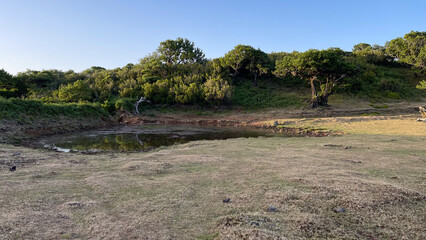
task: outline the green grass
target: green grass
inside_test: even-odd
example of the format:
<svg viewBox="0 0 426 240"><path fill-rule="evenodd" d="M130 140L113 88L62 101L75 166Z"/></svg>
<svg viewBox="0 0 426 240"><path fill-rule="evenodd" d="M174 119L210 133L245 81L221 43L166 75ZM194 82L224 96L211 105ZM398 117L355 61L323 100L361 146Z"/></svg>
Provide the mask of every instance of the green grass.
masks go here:
<svg viewBox="0 0 426 240"><path fill-rule="evenodd" d="M271 87L267 87L263 88L259 87L254 87L251 82L247 82L240 85L235 86L231 101L233 105L241 107L248 109L272 108L289 107L300 107L306 105L304 101L303 96L298 95L295 93L287 93L279 89L275 89Z"/></svg>
<svg viewBox="0 0 426 240"><path fill-rule="evenodd" d="M43 103L42 101L34 100L26 100L13 98L9 99L0 98L0 119L19 119L23 116L30 117L55 117L59 116L76 117L105 117L109 116L108 112L103 109L99 104L87 103Z"/></svg>

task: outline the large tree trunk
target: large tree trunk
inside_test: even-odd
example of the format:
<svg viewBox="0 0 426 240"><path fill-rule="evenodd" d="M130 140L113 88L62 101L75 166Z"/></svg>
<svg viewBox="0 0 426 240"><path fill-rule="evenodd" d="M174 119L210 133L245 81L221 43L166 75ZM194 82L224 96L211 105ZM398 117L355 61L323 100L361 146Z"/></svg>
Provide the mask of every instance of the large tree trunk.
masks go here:
<svg viewBox="0 0 426 240"><path fill-rule="evenodd" d="M311 102L309 106L310 108L314 108L318 107L317 97L317 93L316 93L314 81L316 80L316 77L312 77L311 79L310 77L311 93Z"/></svg>
<svg viewBox="0 0 426 240"><path fill-rule="evenodd" d="M328 106L328 98L330 94L326 94L328 95L321 96L317 96L313 99L311 101L309 105L310 108L316 108L320 106Z"/></svg>
<svg viewBox="0 0 426 240"><path fill-rule="evenodd" d="M254 86L257 87L258 87L257 79L258 75L256 72L254 80Z"/></svg>
<svg viewBox="0 0 426 240"><path fill-rule="evenodd" d="M310 81L311 85L312 97L311 102L309 106L311 108L315 108L319 106L328 106L328 97L332 94L332 90L339 80L346 76L343 74L338 78L327 78L327 79L326 83L322 84L321 89L319 96L315 89L314 82L317 78L315 77L311 78Z"/></svg>
<svg viewBox="0 0 426 240"><path fill-rule="evenodd" d="M317 95L316 92L314 82L316 79L316 77L312 77L311 79L310 77L311 92L312 95L311 98L313 100L315 99Z"/></svg>

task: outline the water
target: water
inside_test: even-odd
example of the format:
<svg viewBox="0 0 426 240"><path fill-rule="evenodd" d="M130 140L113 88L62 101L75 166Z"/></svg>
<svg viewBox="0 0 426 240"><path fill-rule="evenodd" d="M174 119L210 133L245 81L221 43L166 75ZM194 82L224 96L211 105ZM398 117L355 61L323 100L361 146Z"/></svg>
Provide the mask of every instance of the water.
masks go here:
<svg viewBox="0 0 426 240"><path fill-rule="evenodd" d="M169 146L175 144L180 144L198 140L210 140L249 137L258 137L262 136L267 137L274 135L271 131L239 128L219 127L208 127L180 125L169 126L161 125L144 125L140 126L122 126L101 130L80 132L72 134L53 136L39 140L42 145L48 148L64 152L69 152L70 150L81 151L145 151L163 146Z"/></svg>

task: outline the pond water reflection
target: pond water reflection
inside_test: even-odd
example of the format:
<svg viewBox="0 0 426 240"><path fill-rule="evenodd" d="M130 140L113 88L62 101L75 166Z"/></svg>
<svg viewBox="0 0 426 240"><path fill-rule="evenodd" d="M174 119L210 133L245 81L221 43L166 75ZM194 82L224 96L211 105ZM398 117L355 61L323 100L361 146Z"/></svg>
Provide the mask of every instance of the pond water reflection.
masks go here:
<svg viewBox="0 0 426 240"><path fill-rule="evenodd" d="M180 144L198 140L210 140L235 138L246 137L253 137L266 136L264 137L275 136L272 132L263 130L240 128L216 127L191 126L185 125L142 125L140 126L121 126L108 129L92 131L80 132L72 134L54 136L42 139L40 141L45 147L54 148L61 151L77 150L82 151L92 150L123 151L144 151L163 146L169 146L175 144Z"/></svg>

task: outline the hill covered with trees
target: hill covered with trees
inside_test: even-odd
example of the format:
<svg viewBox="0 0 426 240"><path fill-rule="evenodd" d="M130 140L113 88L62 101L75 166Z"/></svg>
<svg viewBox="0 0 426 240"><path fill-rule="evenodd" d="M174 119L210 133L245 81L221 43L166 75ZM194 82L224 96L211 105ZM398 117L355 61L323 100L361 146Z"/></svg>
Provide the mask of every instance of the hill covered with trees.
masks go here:
<svg viewBox="0 0 426 240"><path fill-rule="evenodd" d="M202 50L196 47L194 43L186 39L167 40L161 43L156 51L140 60L138 64L128 64L122 68L108 69L101 67L91 67L81 72L53 70L34 71L29 69L14 76L0 69L0 94L4 107L12 102L31 100L48 104L75 103L90 105L97 104L111 113L120 108L130 108L135 101L143 96L154 104L216 106L221 105L251 108L300 106L307 105L313 108L327 105L329 96L335 93L350 94L361 98L384 99L412 99L425 96L426 80L426 32L416 32L412 31L404 36L389 41L383 46L361 43L354 46L350 53L337 48L322 50L311 49L305 52L277 52L267 53L246 45L238 45L222 57L214 59L206 59ZM304 102L309 99L309 103Z"/></svg>

